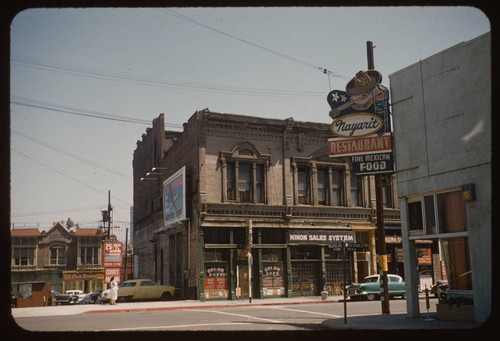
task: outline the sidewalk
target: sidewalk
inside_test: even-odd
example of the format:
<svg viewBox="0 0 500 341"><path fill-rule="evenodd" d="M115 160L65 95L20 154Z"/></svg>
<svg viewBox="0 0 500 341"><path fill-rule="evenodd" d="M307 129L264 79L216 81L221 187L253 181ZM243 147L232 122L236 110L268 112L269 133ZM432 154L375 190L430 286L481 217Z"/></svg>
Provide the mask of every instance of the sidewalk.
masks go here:
<svg viewBox="0 0 500 341"><path fill-rule="evenodd" d="M72 305L24 308L11 308L13 318L44 316L54 316L99 313L111 313L135 311L171 310L180 309L226 308L230 307L253 306L280 305L305 304L316 304L342 302L343 296L329 296L325 301L319 297L307 297L260 299L253 299L251 304L248 299L234 300L222 300L202 302L198 300L165 301L120 303L113 305L106 304ZM344 318L328 319L322 322L323 329L378 329L383 330L394 329L474 329L483 326L479 323L436 320L435 312L430 314L431 320L426 320L428 314L422 313L421 317L415 318L409 317L405 314L375 315L367 315L347 316L347 324L344 323Z"/></svg>

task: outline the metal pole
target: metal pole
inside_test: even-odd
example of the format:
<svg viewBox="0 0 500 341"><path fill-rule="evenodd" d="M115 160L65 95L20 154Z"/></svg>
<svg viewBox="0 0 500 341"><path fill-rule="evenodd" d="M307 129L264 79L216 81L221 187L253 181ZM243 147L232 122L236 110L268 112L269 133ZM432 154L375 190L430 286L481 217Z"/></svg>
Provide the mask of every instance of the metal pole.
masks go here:
<svg viewBox="0 0 500 341"><path fill-rule="evenodd" d="M251 251L252 249L252 237L253 231L252 224L252 220L249 220L248 231L247 243L248 271L248 277L249 303L252 303L252 267L253 259Z"/></svg>
<svg viewBox="0 0 500 341"><path fill-rule="evenodd" d="M385 226L384 217L382 175L380 174L375 174L376 203L377 221L379 263L380 267L380 278L381 304L382 314L390 314L387 275L388 270L387 265L387 260L385 240ZM374 69L373 46L373 42L369 41L366 42L367 48L368 69Z"/></svg>
<svg viewBox="0 0 500 341"><path fill-rule="evenodd" d="M127 250L128 242L128 228L126 228L126 232L125 247L125 253L124 270L124 281L128 280L127 279L127 264L128 254Z"/></svg>
<svg viewBox="0 0 500 341"><path fill-rule="evenodd" d="M347 306L346 301L347 297L346 290L346 242L344 242L342 243L343 255L343 295L344 315L344 324L348 323L347 322Z"/></svg>

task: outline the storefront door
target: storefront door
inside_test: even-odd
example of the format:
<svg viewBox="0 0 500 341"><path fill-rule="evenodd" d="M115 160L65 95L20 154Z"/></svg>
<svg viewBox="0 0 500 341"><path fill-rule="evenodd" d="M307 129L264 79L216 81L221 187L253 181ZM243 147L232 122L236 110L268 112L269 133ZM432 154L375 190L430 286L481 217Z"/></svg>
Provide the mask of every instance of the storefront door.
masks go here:
<svg viewBox="0 0 500 341"><path fill-rule="evenodd" d="M237 265L237 281L236 286L240 288L241 290L241 297L246 299L249 295L249 280L248 282L249 277L248 270L248 266Z"/></svg>

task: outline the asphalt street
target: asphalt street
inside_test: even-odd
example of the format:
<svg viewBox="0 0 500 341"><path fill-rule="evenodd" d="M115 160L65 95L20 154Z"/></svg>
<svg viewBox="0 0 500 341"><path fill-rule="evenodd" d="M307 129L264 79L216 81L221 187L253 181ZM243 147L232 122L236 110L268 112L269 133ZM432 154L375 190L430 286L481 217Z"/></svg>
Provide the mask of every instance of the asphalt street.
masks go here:
<svg viewBox="0 0 500 341"><path fill-rule="evenodd" d="M344 305L340 297L330 297L327 301L317 297L306 298L253 300L250 304L248 300L203 302L197 301L146 302L125 303L114 306L106 305L82 305L27 308L13 308L12 313L15 323L21 331L25 330L39 332L51 331L92 332L98 331L117 332L154 331L291 331L337 329L472 329L479 328L481 324L437 320L435 314L436 299L431 299L429 315L425 308L425 300L421 299L421 318L409 318L406 314L406 300L396 299L390 301L391 315L381 315L381 301L347 302L347 323L344 323Z"/></svg>

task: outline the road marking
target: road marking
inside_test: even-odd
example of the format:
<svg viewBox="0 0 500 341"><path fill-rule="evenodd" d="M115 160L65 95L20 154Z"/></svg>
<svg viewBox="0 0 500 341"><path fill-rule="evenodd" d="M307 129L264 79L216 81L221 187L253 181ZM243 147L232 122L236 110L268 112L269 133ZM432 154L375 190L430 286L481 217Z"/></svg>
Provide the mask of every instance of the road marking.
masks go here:
<svg viewBox="0 0 500 341"><path fill-rule="evenodd" d="M284 323L284 321L273 320L264 318L257 317L249 315L239 314L224 312L213 310L199 309L189 309L192 311L206 312L215 313L232 316L243 317L259 320L260 320L273 323Z"/></svg>
<svg viewBox="0 0 500 341"><path fill-rule="evenodd" d="M343 317L343 316L331 314L316 312L309 311L303 310L291 309L287 308L275 307L267 307L265 308L271 309L287 311L305 313L310 314L314 314L319 315L332 317L337 318Z"/></svg>
<svg viewBox="0 0 500 341"><path fill-rule="evenodd" d="M162 326L153 326L147 327L149 326L135 327L121 328L107 329L103 329L100 331L127 331L137 330L160 329L164 329L187 328L200 327L219 326L223 326L228 325L226 326L237 325L241 325L252 324L249 322L230 322L228 323L217 323L195 324L184 325Z"/></svg>

